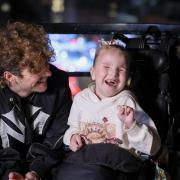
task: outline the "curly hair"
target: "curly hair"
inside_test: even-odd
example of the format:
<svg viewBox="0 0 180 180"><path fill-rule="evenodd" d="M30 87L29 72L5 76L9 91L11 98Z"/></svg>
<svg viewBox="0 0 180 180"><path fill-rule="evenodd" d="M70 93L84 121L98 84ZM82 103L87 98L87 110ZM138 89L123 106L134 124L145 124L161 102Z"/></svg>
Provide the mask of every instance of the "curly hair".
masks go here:
<svg viewBox="0 0 180 180"><path fill-rule="evenodd" d="M6 82L3 76L4 71L8 71L18 76L21 76L21 73L24 68L28 68L30 72L35 74L39 73L42 69L42 67L47 65L49 62L53 60L54 56L54 51L51 45L48 35L45 31L43 27L39 25L32 24L20 22L15 22L11 23L8 23L5 27L0 30L0 86L2 87L6 85Z"/></svg>

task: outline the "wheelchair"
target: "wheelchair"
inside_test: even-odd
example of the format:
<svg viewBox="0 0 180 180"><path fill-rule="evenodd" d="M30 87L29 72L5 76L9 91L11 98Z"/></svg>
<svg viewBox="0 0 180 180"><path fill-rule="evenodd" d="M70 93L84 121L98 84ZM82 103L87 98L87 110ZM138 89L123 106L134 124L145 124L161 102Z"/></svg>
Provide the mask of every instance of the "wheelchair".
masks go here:
<svg viewBox="0 0 180 180"><path fill-rule="evenodd" d="M137 100L143 109L151 116L155 123L162 141L162 147L156 155L152 157L142 154L139 158L140 162L136 159L127 151L109 144L98 144L85 146L81 151L76 152L75 155L71 152L67 156L66 160L60 165L53 180L57 180L61 177L65 180L75 179L82 180L86 177L86 180L133 180L154 180L157 175L157 167L164 171L164 177L165 175L167 180L170 173L169 164L169 151L168 142L167 137L171 138L169 133L169 128L172 124L170 108L171 104L169 84L169 77L168 73L169 67L169 60L167 54L163 51L151 49L135 49L130 47L129 44L128 50L131 57L131 81L128 88L134 93L137 98ZM104 152L102 153L96 153L98 152ZM113 156L110 155L112 152Z"/></svg>
<svg viewBox="0 0 180 180"><path fill-rule="evenodd" d="M116 165L112 168L103 161L98 164L91 162L83 157L88 157L92 154L88 152L96 152L96 148L98 148L97 152L106 151L109 147L106 145L95 145L95 147L83 150L86 152L80 152L79 156L84 158L82 162L78 164L71 164L71 162L82 160L76 158L72 158L73 156L61 165L60 166L61 171L57 173L57 177L66 177L67 180L78 177L78 180L84 180L84 176L88 180L94 179L103 180L107 180L111 179L116 180L151 180L158 179L160 175L162 178L169 179L172 172L171 165L172 157L175 153L173 147L173 140L174 116L172 110L173 106L171 92L169 73L170 63L169 56L166 50L161 48L153 48L151 43L151 47L147 47L149 38L146 39L146 47L142 46L142 40L132 41L128 41L123 35L115 34L113 38L117 40L121 40L126 41L126 47L131 57L131 68L130 70L131 74L129 86L128 88L135 94L140 105L151 117L155 123L162 141L162 147L156 155L152 157L144 155L141 156L142 161L140 167L137 161L133 164L134 160L131 160L132 164L129 164L120 158L119 160L118 157L119 153L123 154L127 159L131 158L121 149L121 152L117 153L117 158L114 160ZM113 146L112 151L115 155L116 151ZM134 43L139 43L140 48L137 48L137 44ZM109 157L105 157L106 161ZM161 175L158 171L162 171ZM116 167L117 163L119 167Z"/></svg>
<svg viewBox="0 0 180 180"><path fill-rule="evenodd" d="M104 165L94 165L93 162L87 164L87 161L69 166L68 162L62 163L60 164L59 168L54 170L54 174L56 174L55 180L61 179L66 180L74 179L83 180L133 180L159 180L157 176L157 172L159 169L163 170L165 177L160 177L165 179L180 180L180 148L177 141L179 136L178 132L180 132L178 128L180 127L179 120L180 116L179 109L180 98L178 90L180 89L175 80L179 71L177 64L180 63L180 57L176 56L176 52L174 52L180 42L177 38L164 37L158 29L151 26L141 37L129 39L121 33L114 34L113 38L124 43L131 56L131 72L129 88L135 95L140 105L154 121L162 141L162 147L156 155L152 157L146 156L142 156L142 162L140 166L132 164L125 168L123 164L120 164L120 168L124 170L120 174L118 170L112 170L111 168ZM107 149L104 146L94 147L93 148ZM131 157L122 150L122 154L127 155L127 159ZM70 161L77 161L77 159L70 159ZM61 171L57 170L61 168Z"/></svg>

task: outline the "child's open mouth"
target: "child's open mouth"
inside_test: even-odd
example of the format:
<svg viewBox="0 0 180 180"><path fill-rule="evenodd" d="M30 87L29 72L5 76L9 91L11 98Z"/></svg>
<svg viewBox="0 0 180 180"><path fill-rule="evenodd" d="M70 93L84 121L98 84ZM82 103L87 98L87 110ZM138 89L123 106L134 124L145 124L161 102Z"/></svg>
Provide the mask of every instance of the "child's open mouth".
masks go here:
<svg viewBox="0 0 180 180"><path fill-rule="evenodd" d="M118 80L114 80L110 79L112 80L105 80L105 83L109 86L113 86L114 87L118 85L119 81Z"/></svg>

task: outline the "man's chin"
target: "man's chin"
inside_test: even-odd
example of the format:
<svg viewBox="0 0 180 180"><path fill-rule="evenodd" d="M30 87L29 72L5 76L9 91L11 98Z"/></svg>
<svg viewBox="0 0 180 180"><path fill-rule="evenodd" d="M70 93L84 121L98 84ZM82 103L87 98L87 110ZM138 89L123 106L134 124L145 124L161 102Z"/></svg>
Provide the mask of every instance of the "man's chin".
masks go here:
<svg viewBox="0 0 180 180"><path fill-rule="evenodd" d="M34 92L42 93L46 91L47 89L47 85L42 85L44 86L39 86L35 88L34 87Z"/></svg>

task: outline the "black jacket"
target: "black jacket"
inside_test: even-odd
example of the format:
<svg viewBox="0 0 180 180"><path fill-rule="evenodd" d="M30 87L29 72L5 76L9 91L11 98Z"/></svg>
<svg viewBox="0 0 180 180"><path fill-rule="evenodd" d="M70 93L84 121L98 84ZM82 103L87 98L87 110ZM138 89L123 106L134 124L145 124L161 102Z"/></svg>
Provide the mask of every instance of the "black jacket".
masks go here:
<svg viewBox="0 0 180 180"><path fill-rule="evenodd" d="M21 98L15 94L7 88L0 89L0 113L1 117L0 122L0 178L2 173L8 169L19 170L23 165L23 169L27 171L32 170L36 171L42 178L48 170L59 160L59 143L62 142L62 137L64 133L67 128L67 121L70 109L72 103L71 94L68 84L68 78L67 73L58 69L51 65L52 76L48 80L48 89L43 93L35 93L30 96L26 98ZM25 168L28 163L28 169Z"/></svg>

